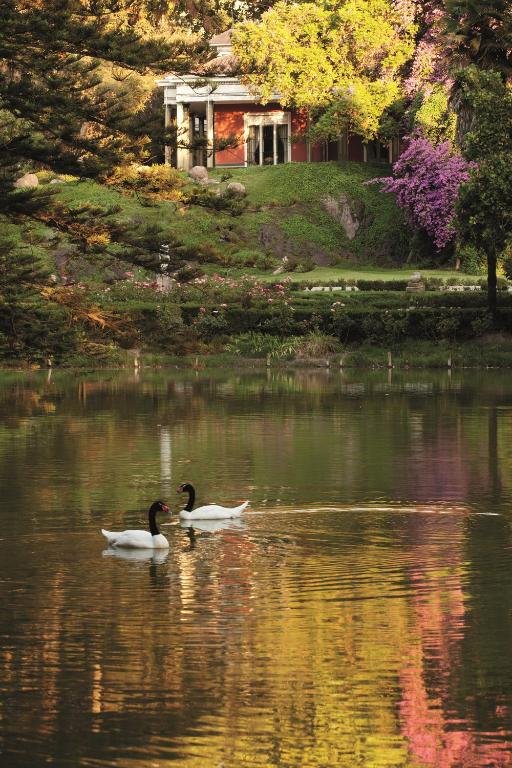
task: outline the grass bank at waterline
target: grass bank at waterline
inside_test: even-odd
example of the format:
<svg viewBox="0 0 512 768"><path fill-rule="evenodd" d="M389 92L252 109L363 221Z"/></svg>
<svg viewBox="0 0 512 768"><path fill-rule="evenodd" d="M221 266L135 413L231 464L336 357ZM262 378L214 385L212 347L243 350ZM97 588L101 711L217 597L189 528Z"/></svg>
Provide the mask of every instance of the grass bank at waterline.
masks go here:
<svg viewBox="0 0 512 768"><path fill-rule="evenodd" d="M266 353L260 350L249 351L245 342L244 354L237 352L237 336L226 345L231 351L181 355L135 351L118 350L108 359L99 360L89 355L77 355L71 360L49 368L43 363L22 363L18 360L6 361L0 366L0 370L39 370L47 368L48 372L62 370L124 370L132 372L135 377L145 369L189 370L192 374L204 370L229 369L233 370L302 368L334 371L375 369L403 371L407 370L436 369L460 370L465 369L512 369L512 336L490 335L474 341L458 344L446 342L415 341L386 347L366 344L355 347L338 347L335 351L327 345L325 349L311 348L311 339L305 337L302 350L295 337L280 339L280 347Z"/></svg>

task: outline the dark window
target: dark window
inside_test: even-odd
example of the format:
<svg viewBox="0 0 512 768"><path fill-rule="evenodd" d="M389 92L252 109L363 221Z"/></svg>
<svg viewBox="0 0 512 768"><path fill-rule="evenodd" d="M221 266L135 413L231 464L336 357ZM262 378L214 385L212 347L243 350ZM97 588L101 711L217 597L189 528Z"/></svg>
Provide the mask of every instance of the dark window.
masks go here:
<svg viewBox="0 0 512 768"><path fill-rule="evenodd" d="M287 161L288 153L288 125L278 125L277 128L277 163L284 163Z"/></svg>
<svg viewBox="0 0 512 768"><path fill-rule="evenodd" d="M274 134L274 125L263 125L263 164L269 165L274 163L274 142L273 138Z"/></svg>
<svg viewBox="0 0 512 768"><path fill-rule="evenodd" d="M367 143L367 162L385 163L389 163L389 148L385 145L376 140Z"/></svg>

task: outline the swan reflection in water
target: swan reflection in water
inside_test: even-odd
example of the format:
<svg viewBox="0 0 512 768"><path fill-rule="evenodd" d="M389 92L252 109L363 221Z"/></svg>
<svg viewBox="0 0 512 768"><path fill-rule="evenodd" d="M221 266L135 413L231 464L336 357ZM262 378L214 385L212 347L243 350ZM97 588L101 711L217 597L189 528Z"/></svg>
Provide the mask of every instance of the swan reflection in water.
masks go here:
<svg viewBox="0 0 512 768"><path fill-rule="evenodd" d="M141 562L156 565L164 563L168 557L169 551L168 549L161 550L145 549L126 549L110 547L102 551L102 557L111 557L124 560Z"/></svg>
<svg viewBox="0 0 512 768"><path fill-rule="evenodd" d="M213 520L204 519L191 521L187 520L180 520L180 526L184 529L201 532L215 533L224 530L242 530L246 528L245 520L235 518L233 519L221 519Z"/></svg>

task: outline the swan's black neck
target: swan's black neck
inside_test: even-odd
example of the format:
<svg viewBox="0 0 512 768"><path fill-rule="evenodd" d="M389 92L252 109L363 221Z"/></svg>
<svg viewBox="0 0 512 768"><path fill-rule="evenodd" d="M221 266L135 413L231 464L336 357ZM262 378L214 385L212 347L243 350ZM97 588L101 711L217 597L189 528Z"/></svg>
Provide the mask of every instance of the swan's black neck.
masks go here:
<svg viewBox="0 0 512 768"><path fill-rule="evenodd" d="M156 514L159 509L157 506L153 505L149 510L148 516L149 520L149 529L152 536L159 535L160 532L156 522Z"/></svg>
<svg viewBox="0 0 512 768"><path fill-rule="evenodd" d="M192 485L188 484L184 487L184 491L188 492L189 497L186 505L184 508L185 511L189 512L193 510L195 499L195 491Z"/></svg>

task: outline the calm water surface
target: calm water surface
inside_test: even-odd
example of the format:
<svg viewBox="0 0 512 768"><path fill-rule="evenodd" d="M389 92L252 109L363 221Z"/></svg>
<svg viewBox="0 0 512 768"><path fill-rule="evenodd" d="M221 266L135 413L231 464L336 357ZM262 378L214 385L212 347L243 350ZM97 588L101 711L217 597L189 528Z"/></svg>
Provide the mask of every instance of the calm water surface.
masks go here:
<svg viewBox="0 0 512 768"><path fill-rule="evenodd" d="M377 374L298 372L188 374L164 371L159 373L78 375L0 375L0 763L8 768L71 766L135 768L201 767L330 768L495 768L512 765L512 382L508 374ZM197 485L198 501L234 504L249 496L251 511L240 521L197 526L193 536L174 516L161 527L172 543L168 553L109 551L98 530L146 526L146 507L159 497L178 510L177 484L188 479Z"/></svg>

